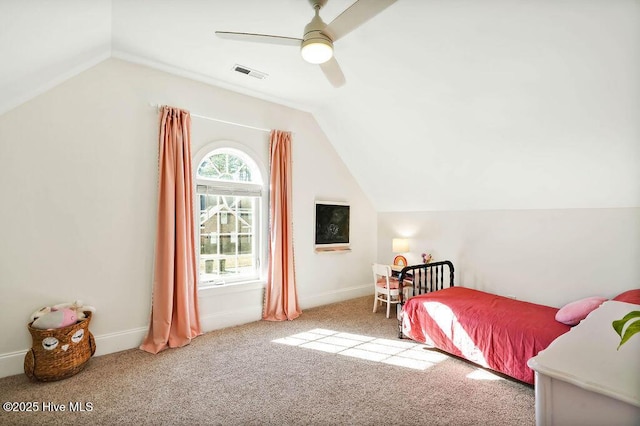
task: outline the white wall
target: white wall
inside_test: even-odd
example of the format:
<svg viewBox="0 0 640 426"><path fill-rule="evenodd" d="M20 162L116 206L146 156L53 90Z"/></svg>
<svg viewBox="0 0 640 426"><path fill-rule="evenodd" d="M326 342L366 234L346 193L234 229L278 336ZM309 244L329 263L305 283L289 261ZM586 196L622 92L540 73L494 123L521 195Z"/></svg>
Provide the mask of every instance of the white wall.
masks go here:
<svg viewBox="0 0 640 426"><path fill-rule="evenodd" d="M392 258L391 239L400 236L408 237L413 258L423 252L431 252L436 260L451 260L455 266L456 284L502 295L512 295L519 299L557 307L580 298L597 295L612 297L625 290L640 287L640 208L620 208L614 209L514 210L383 213L378 214L378 260L383 261Z"/></svg>
<svg viewBox="0 0 640 426"><path fill-rule="evenodd" d="M29 315L42 306L79 299L98 308L90 327L97 340L98 355L137 346L146 332L150 311L156 212L158 115L148 102L184 107L194 113L257 126L293 131L293 193L295 262L300 303L303 309L370 293L369 266L376 254L376 216L372 207L310 114L111 58L0 116L0 192L2 196L0 254L0 318L4 337L0 343L0 376L21 373L24 354L32 344L26 326ZM200 298L202 321L205 330L257 320L261 317L263 286L247 285L203 291ZM338 254L316 254L313 250L313 202L315 198L347 200L352 204L352 252ZM243 144L259 155L268 168L268 133L193 118L193 154L209 142L224 139Z"/></svg>

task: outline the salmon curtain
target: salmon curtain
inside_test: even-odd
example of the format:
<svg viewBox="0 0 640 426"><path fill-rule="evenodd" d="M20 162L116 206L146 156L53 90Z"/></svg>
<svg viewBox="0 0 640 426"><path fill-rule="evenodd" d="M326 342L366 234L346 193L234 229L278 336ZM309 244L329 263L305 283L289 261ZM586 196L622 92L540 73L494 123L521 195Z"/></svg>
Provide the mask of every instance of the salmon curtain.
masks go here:
<svg viewBox="0 0 640 426"><path fill-rule="evenodd" d="M192 172L191 157L191 119L189 111L163 106L161 110L159 146L158 216L151 319L148 334L139 348L148 352L157 353L167 348L181 347L190 343L191 339L201 334L197 294Z"/></svg>
<svg viewBox="0 0 640 426"><path fill-rule="evenodd" d="M268 273L263 312L263 319L274 321L292 320L298 317L301 313L298 303L295 280L292 223L292 169L291 132L272 130L270 134L270 218L269 241L269 256Z"/></svg>

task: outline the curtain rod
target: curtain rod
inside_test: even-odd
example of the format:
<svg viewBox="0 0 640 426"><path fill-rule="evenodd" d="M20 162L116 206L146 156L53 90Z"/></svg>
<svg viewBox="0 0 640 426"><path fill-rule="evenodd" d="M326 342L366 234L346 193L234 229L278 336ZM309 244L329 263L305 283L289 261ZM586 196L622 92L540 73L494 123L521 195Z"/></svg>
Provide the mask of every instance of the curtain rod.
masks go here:
<svg viewBox="0 0 640 426"><path fill-rule="evenodd" d="M271 129L257 127L243 124L214 118L192 113L189 114L194 117L217 122L236 126L256 130L271 133ZM160 110L161 105L150 103L150 106Z"/></svg>

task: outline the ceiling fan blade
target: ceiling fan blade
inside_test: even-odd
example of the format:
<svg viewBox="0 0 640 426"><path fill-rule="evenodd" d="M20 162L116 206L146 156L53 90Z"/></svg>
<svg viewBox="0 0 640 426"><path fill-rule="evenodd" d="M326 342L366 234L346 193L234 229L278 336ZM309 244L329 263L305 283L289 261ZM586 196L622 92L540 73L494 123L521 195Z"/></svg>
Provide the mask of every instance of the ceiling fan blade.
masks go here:
<svg viewBox="0 0 640 426"><path fill-rule="evenodd" d="M381 12L389 6L398 0L359 0L343 12L330 23L329 23L325 29L331 36L333 41L336 41L355 29Z"/></svg>
<svg viewBox="0 0 640 426"><path fill-rule="evenodd" d="M215 34L219 37L226 39L238 41L243 41L283 45L287 45L300 47L303 39L280 36L262 34L246 33L237 32L215 31Z"/></svg>
<svg viewBox="0 0 640 426"><path fill-rule="evenodd" d="M344 75L335 57L332 57L330 60L324 63L320 64L321 69L330 83L336 88L340 87L345 84L346 80Z"/></svg>

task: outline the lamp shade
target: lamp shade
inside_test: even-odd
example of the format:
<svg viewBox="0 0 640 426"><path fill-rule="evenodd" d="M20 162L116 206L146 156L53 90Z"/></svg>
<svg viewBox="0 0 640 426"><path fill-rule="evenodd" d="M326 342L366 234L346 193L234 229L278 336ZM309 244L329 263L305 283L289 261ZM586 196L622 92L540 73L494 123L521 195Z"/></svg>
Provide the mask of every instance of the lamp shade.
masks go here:
<svg viewBox="0 0 640 426"><path fill-rule="evenodd" d="M409 243L407 239L401 238L395 238L393 239L392 240L392 252L397 253L404 253L409 252Z"/></svg>

